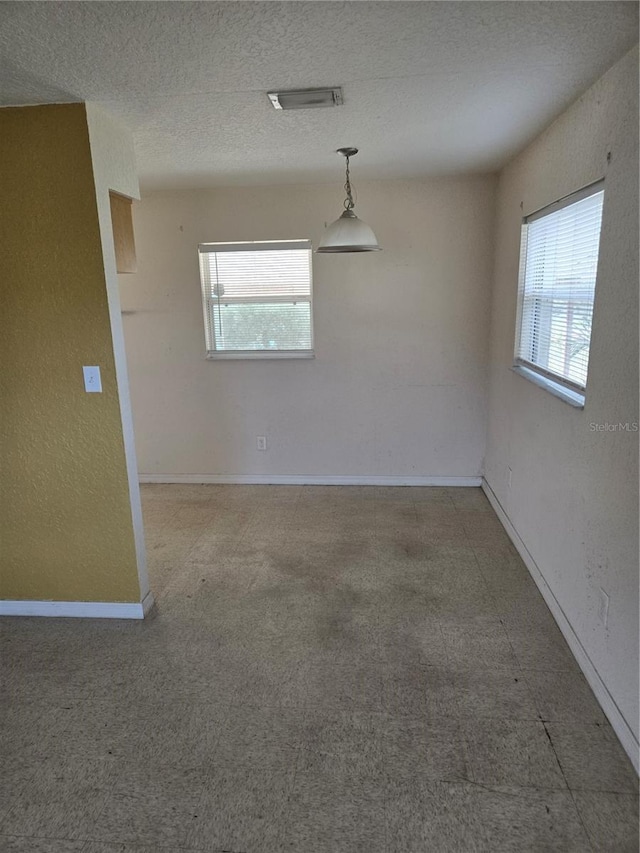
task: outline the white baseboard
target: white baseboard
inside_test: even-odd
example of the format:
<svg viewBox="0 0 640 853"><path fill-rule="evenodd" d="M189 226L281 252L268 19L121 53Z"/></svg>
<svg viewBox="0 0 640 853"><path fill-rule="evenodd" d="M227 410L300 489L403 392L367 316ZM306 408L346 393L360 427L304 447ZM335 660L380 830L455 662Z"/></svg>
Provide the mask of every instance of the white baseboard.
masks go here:
<svg viewBox="0 0 640 853"><path fill-rule="evenodd" d="M159 474L139 473L140 483L175 484L254 484L287 485L324 485L337 486L342 485L365 486L398 486L479 487L482 483L481 476L461 477L396 475L373 475L355 476L333 475L286 475L206 474Z"/></svg>
<svg viewBox="0 0 640 853"><path fill-rule="evenodd" d="M143 619L152 607L154 602L152 594L148 593L142 602L92 602L29 600L0 600L0 616L24 616L123 619Z"/></svg>
<svg viewBox="0 0 640 853"><path fill-rule="evenodd" d="M513 525L489 483L483 479L482 484L483 490L532 577L551 612L585 677L635 769L636 773L640 772L639 743L577 635L550 587L547 583L540 569Z"/></svg>

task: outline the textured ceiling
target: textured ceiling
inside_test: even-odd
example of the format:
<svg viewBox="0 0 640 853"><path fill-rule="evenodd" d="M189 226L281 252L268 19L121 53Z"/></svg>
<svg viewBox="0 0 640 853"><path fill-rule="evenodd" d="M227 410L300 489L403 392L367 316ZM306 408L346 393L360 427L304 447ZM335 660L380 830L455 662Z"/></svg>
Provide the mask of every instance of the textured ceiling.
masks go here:
<svg viewBox="0 0 640 853"><path fill-rule="evenodd" d="M362 150L354 164L354 176L388 178L491 170L499 167L637 42L638 6L635 2L358 2L0 2L0 103L5 105L82 100L95 100L134 129L141 184L146 188L202 186L337 179L343 167L333 152L338 146L355 145ZM342 85L345 105L333 109L284 112L272 110L265 93L274 88L301 88Z"/></svg>

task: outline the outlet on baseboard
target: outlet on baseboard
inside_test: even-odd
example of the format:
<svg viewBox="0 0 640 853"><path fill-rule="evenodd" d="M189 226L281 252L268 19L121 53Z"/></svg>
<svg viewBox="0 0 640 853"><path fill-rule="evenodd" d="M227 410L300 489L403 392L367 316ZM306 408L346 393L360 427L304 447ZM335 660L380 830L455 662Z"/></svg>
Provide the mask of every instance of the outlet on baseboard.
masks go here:
<svg viewBox="0 0 640 853"><path fill-rule="evenodd" d="M258 451L267 451L267 440L266 436L256 436L256 446Z"/></svg>
<svg viewBox="0 0 640 853"><path fill-rule="evenodd" d="M598 615L601 622L606 629L608 626L609 600L609 595L600 587L600 593L598 611Z"/></svg>

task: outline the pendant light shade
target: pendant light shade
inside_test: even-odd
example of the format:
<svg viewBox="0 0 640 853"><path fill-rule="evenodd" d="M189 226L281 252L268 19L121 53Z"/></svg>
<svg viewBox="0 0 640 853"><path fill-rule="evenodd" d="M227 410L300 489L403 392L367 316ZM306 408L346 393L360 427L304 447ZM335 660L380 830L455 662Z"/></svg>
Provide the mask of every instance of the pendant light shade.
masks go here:
<svg viewBox="0 0 640 853"><path fill-rule="evenodd" d="M327 228L324 236L319 245L317 252L330 253L374 251L381 251L375 235L370 227L358 218L352 210L345 210L341 216Z"/></svg>
<svg viewBox="0 0 640 853"><path fill-rule="evenodd" d="M349 158L359 151L355 148L342 148L337 151L346 158L346 175L345 190L347 194L344 204L345 209L341 216L328 227L316 251L318 253L342 253L380 251L380 247L372 229L358 218L355 213L350 181L349 164Z"/></svg>

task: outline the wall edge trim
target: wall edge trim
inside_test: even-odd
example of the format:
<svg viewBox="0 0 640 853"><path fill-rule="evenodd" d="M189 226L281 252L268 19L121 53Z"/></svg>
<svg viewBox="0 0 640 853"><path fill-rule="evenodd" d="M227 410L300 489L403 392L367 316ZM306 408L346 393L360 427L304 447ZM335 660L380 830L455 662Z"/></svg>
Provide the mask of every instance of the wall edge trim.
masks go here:
<svg viewBox="0 0 640 853"><path fill-rule="evenodd" d="M510 519L488 481L483 477L481 486L485 494L543 597L580 668L627 755L631 761L636 773L640 773L640 745L634 734L580 640L537 564Z"/></svg>
<svg viewBox="0 0 640 853"><path fill-rule="evenodd" d="M241 474L157 474L139 473L140 484L216 484L315 485L396 486L405 486L478 487L482 485L482 476L452 477L442 476L384 475L290 475Z"/></svg>
<svg viewBox="0 0 640 853"><path fill-rule="evenodd" d="M20 600L0 600L0 616L59 617L84 618L129 619L143 619L153 605L153 596L149 593L142 602L96 602L74 601Z"/></svg>
<svg viewBox="0 0 640 853"><path fill-rule="evenodd" d="M154 596L150 590L144 597L141 603L143 613L143 617L147 616L153 607L155 603Z"/></svg>

